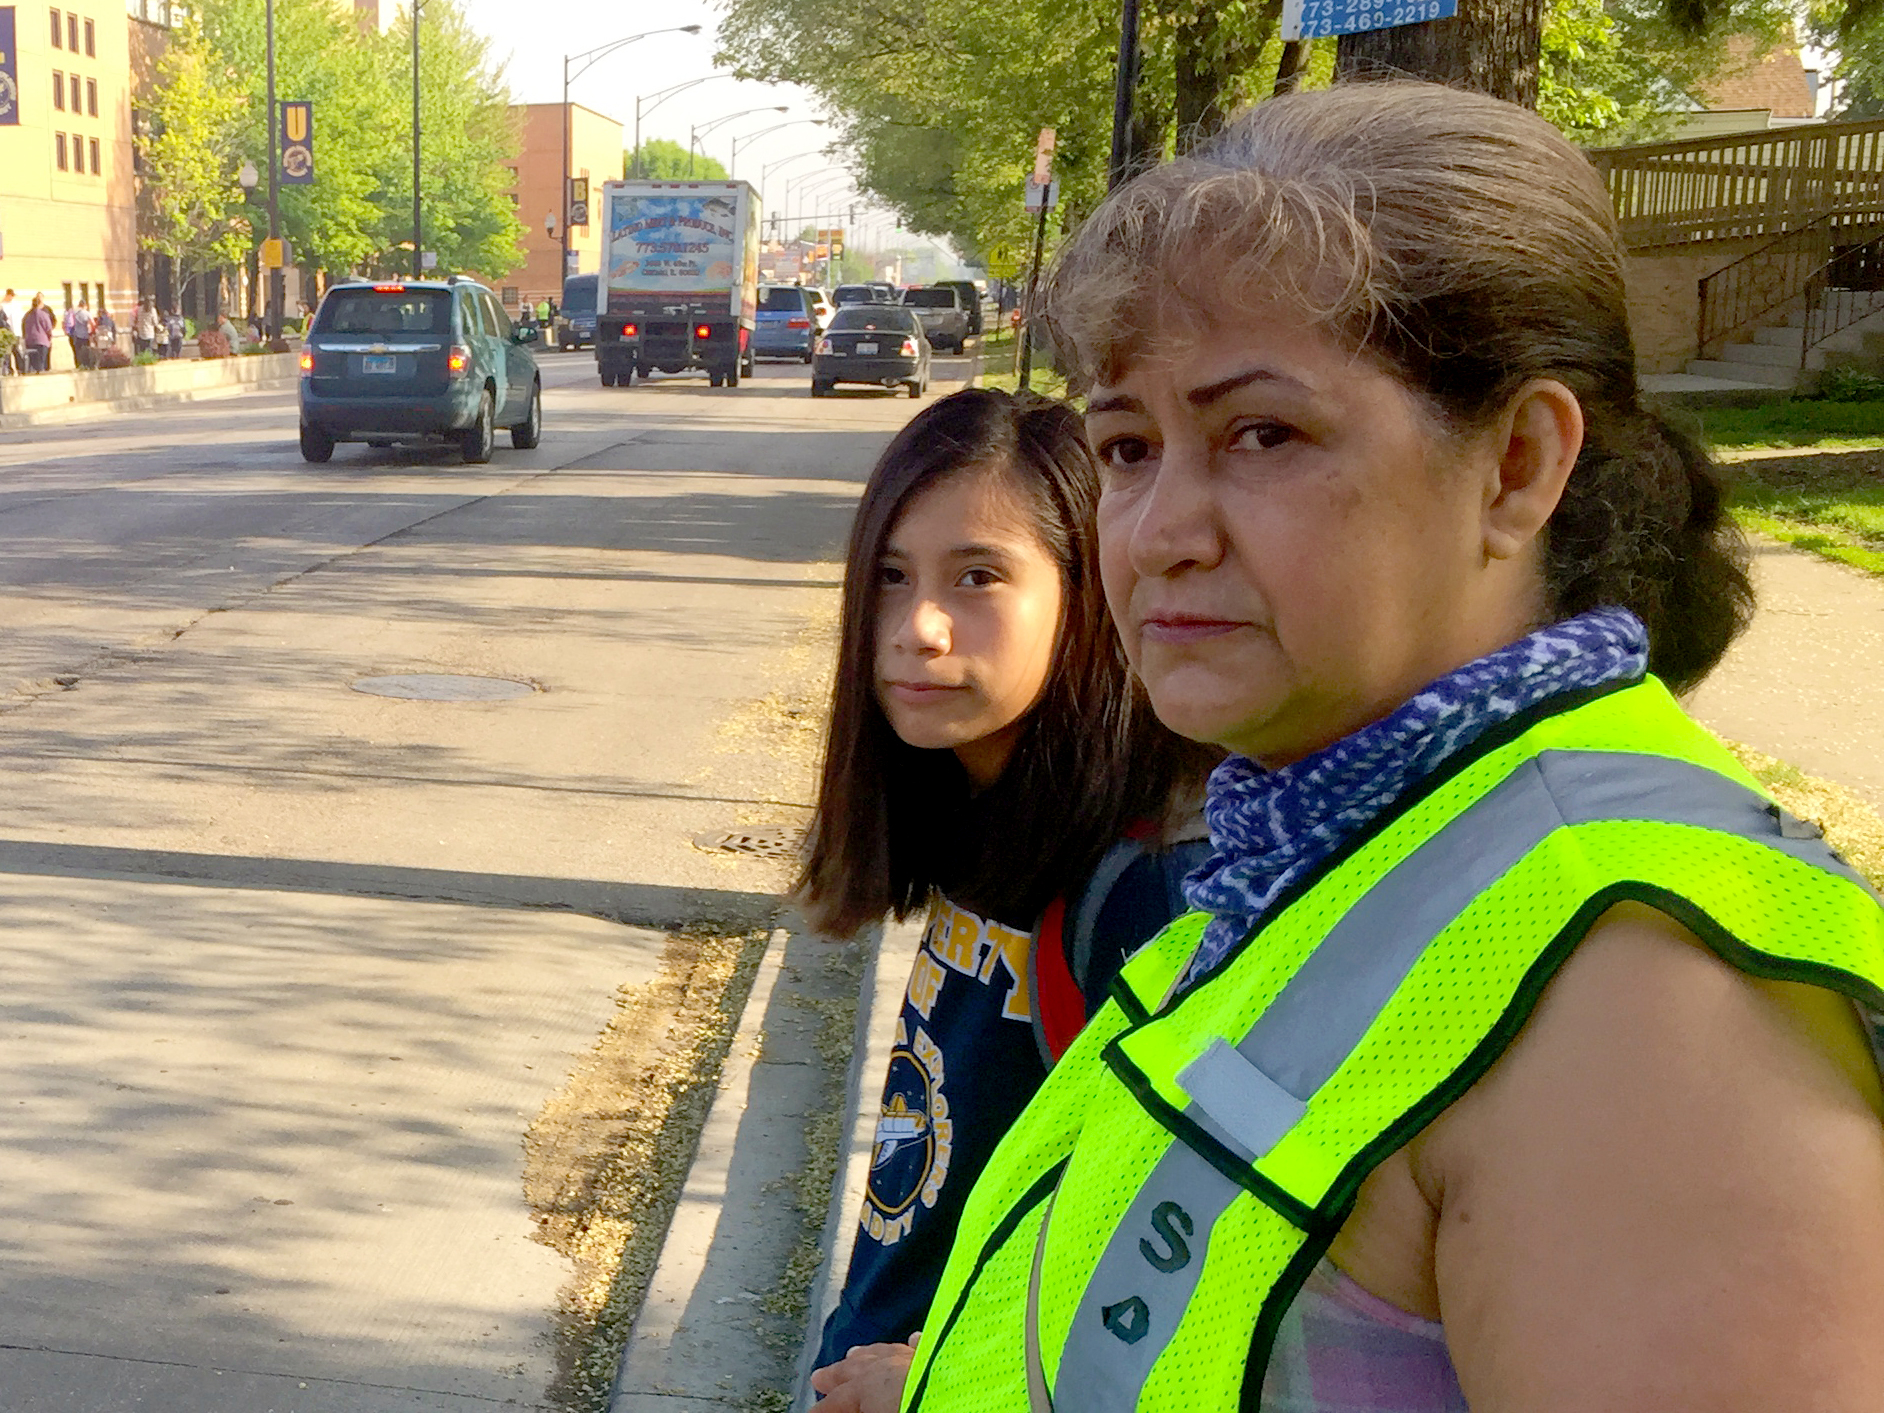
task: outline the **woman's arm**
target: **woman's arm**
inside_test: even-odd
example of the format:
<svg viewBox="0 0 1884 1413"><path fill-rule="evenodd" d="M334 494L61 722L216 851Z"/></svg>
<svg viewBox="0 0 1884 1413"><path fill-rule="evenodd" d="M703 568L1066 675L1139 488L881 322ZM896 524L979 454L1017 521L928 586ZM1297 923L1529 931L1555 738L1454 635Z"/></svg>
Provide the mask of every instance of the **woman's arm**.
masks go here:
<svg viewBox="0 0 1884 1413"><path fill-rule="evenodd" d="M1439 1211L1435 1274L1453 1360L1474 1413L1776 1413L1874 1413L1884 1396L1884 1138L1877 1075L1850 1003L1818 989L1752 980L1718 960L1675 922L1634 905L1609 913L1552 984L1520 1039L1484 1079L1415 1144L1415 1167Z"/></svg>

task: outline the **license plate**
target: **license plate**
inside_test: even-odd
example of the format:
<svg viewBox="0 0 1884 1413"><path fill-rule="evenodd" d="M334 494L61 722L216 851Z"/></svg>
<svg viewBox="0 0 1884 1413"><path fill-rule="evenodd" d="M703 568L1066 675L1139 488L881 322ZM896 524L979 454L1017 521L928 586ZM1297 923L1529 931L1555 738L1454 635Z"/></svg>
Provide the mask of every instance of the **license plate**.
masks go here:
<svg viewBox="0 0 1884 1413"><path fill-rule="evenodd" d="M397 357L392 355L364 355L362 361L364 374L392 375L397 373Z"/></svg>
<svg viewBox="0 0 1884 1413"><path fill-rule="evenodd" d="M867 354L876 354L878 351L878 344L873 342L866 343L861 342L855 345L855 352L860 355Z"/></svg>

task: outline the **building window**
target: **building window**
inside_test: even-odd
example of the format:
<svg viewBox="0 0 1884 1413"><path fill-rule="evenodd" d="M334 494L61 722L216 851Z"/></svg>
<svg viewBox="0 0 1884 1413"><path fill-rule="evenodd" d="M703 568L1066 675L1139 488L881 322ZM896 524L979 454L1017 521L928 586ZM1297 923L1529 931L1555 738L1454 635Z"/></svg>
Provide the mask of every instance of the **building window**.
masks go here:
<svg viewBox="0 0 1884 1413"><path fill-rule="evenodd" d="M106 292L105 287L102 282L94 284L94 296L93 309L103 309L105 305L105 298Z"/></svg>
<svg viewBox="0 0 1884 1413"><path fill-rule="evenodd" d="M99 140L91 137L88 141L90 168L93 175L101 175L100 145Z"/></svg>
<svg viewBox="0 0 1884 1413"><path fill-rule="evenodd" d="M60 71L54 71L52 75L52 95L55 109L62 111L65 109L65 99L64 76Z"/></svg>
<svg viewBox="0 0 1884 1413"><path fill-rule="evenodd" d="M85 52L88 57L95 57L96 53L95 46L95 28L94 21L87 18L84 22Z"/></svg>
<svg viewBox="0 0 1884 1413"><path fill-rule="evenodd" d="M89 115L94 117L98 116L98 96L97 83L95 79L87 78L86 83L87 110Z"/></svg>
<svg viewBox="0 0 1884 1413"><path fill-rule="evenodd" d="M507 308L517 308L519 300L519 287L507 286L502 288L501 297L502 304Z"/></svg>
<svg viewBox="0 0 1884 1413"><path fill-rule="evenodd" d="M75 14L68 12L67 17L67 48L75 55L79 50L79 39L78 18Z"/></svg>
<svg viewBox="0 0 1884 1413"><path fill-rule="evenodd" d="M63 282L62 286L63 294L63 307L68 310L74 306L74 285L70 282Z"/></svg>
<svg viewBox="0 0 1884 1413"><path fill-rule="evenodd" d="M56 49L62 47L62 40L63 30L61 12L54 8L51 12L51 38L52 46Z"/></svg>
<svg viewBox="0 0 1884 1413"><path fill-rule="evenodd" d="M54 133L55 141L55 159L57 168L62 171L69 169L69 162L66 135L62 132Z"/></svg>

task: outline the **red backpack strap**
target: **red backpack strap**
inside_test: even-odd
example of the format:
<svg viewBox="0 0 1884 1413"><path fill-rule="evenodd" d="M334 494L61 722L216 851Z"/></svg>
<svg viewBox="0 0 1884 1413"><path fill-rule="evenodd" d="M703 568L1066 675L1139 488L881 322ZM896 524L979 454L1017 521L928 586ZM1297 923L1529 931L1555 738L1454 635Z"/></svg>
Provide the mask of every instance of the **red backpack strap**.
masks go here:
<svg viewBox="0 0 1884 1413"><path fill-rule="evenodd" d="M1030 951L1029 962L1033 1030L1044 1062L1050 1068L1072 1043L1086 1023L1085 1001L1066 958L1064 932L1066 906L1064 898L1056 898L1045 908Z"/></svg>

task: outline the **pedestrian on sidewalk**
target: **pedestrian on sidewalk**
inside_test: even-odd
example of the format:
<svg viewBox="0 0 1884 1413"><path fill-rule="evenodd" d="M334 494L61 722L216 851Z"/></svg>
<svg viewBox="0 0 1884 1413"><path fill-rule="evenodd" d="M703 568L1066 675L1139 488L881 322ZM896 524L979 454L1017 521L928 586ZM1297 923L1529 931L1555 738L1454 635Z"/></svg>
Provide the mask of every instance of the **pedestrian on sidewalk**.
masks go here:
<svg viewBox="0 0 1884 1413"><path fill-rule="evenodd" d="M94 318L91 341L93 367L99 366L103 354L117 347L117 325L102 300Z"/></svg>
<svg viewBox="0 0 1884 1413"><path fill-rule="evenodd" d="M13 289L7 289L0 303L0 322L14 335L16 342L0 372L23 373L26 369L23 340L25 315L27 306Z"/></svg>
<svg viewBox="0 0 1884 1413"><path fill-rule="evenodd" d="M904 1340L920 1328L968 1190L1001 1137L1105 994L1124 957L1182 910L1181 878L1208 854L1195 807L1215 751L1186 744L1157 724L1125 668L1099 592L1094 515L1100 478L1073 410L1037 397L976 388L940 400L909 423L882 456L863 494L851 535L829 742L799 897L822 933L845 938L886 915L928 910L927 927L899 1019L861 1221L840 1301L824 1330L820 1365L840 1361L852 1346Z"/></svg>
<svg viewBox="0 0 1884 1413"><path fill-rule="evenodd" d="M158 320L153 301L147 298L141 298L138 303L133 324L134 353L140 356L154 348L158 337Z"/></svg>
<svg viewBox="0 0 1884 1413"><path fill-rule="evenodd" d="M164 314L162 324L165 346L164 356L170 360L178 360L182 358L183 345L187 331L186 321L178 309L173 307Z"/></svg>
<svg viewBox="0 0 1884 1413"><path fill-rule="evenodd" d="M27 372L42 373L48 370L50 362L50 350L55 324L50 309L46 306L43 293L36 293L23 320L22 329L22 344L26 358Z"/></svg>
<svg viewBox="0 0 1884 1413"><path fill-rule="evenodd" d="M832 1413L910 1406L932 1413L1069 1410L1459 1413L1483 1410L1871 1411L1884 1377L1884 1093L1877 1058L1884 999L1884 906L1812 826L1784 813L1676 698L1712 670L1751 611L1745 547L1705 449L1639 399L1616 214L1601 175L1538 114L1476 93L1398 80L1267 99L1203 145L1112 192L1063 246L1043 305L1105 470L1099 560L1126 654L1167 726L1231 751L1208 786L1212 859L1185 882L1193 913L1143 949L980 1175L916 1350L879 1345L822 1374Z"/></svg>
<svg viewBox="0 0 1884 1413"><path fill-rule="evenodd" d="M91 338L93 320L85 296L80 296L77 304L67 309L63 319L63 331L67 337L74 363L75 369L88 369L93 366Z"/></svg>

